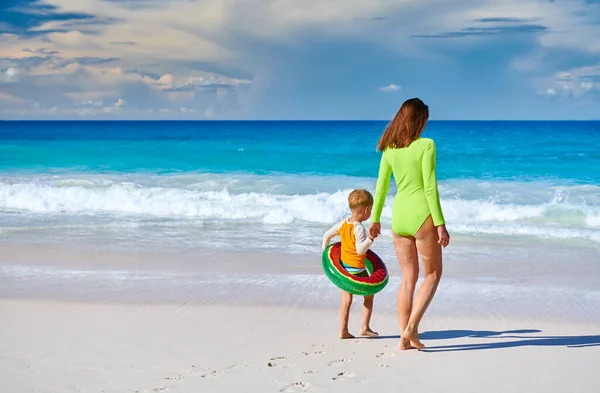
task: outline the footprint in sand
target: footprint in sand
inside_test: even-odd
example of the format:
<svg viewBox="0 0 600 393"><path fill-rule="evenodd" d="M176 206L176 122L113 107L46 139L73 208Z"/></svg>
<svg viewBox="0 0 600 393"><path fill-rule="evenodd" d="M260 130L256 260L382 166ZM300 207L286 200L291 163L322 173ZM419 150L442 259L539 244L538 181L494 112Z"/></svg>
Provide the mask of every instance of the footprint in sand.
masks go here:
<svg viewBox="0 0 600 393"><path fill-rule="evenodd" d="M160 388L155 388L151 390L152 392L165 392L169 390L169 388L167 387L158 387ZM150 391L150 390L135 390L134 393L149 393Z"/></svg>
<svg viewBox="0 0 600 393"><path fill-rule="evenodd" d="M355 373L350 371L351 372L342 372L338 373L335 377L332 378L332 380L343 380L354 377L355 375Z"/></svg>
<svg viewBox="0 0 600 393"><path fill-rule="evenodd" d="M305 392L311 388L310 384L306 382L296 382L285 386L282 390L281 388L280 392L288 393Z"/></svg>
<svg viewBox="0 0 600 393"><path fill-rule="evenodd" d="M325 344L313 344L312 347L315 348L321 348L325 346Z"/></svg>
<svg viewBox="0 0 600 393"><path fill-rule="evenodd" d="M294 357L292 356L286 356L284 357L275 357L270 359L271 361L267 363L268 368L269 367L278 368L285 368L292 367L295 365L288 363L283 363L283 361L294 359Z"/></svg>
<svg viewBox="0 0 600 393"><path fill-rule="evenodd" d="M227 368L231 370L233 370L235 369L248 367L248 365L246 364L236 364L232 365L228 367Z"/></svg>
<svg viewBox="0 0 600 393"><path fill-rule="evenodd" d="M211 378L218 377L224 374L225 373L215 370L210 370L210 371L204 374L200 375L201 378Z"/></svg>
<svg viewBox="0 0 600 393"><path fill-rule="evenodd" d="M307 370L309 371L304 371L303 374L317 374L320 372L316 370Z"/></svg>
<svg viewBox="0 0 600 393"><path fill-rule="evenodd" d="M373 365L374 368L387 368L391 367L387 364L380 364L376 365Z"/></svg>
<svg viewBox="0 0 600 393"><path fill-rule="evenodd" d="M387 358L395 356L396 355L392 352L383 352L375 356L378 358Z"/></svg>
<svg viewBox="0 0 600 393"><path fill-rule="evenodd" d="M325 353L324 351L317 351L313 352L302 352L302 354L306 356L315 355L321 355Z"/></svg>
<svg viewBox="0 0 600 393"><path fill-rule="evenodd" d="M180 375L172 377L166 377L165 380L180 380L184 379L184 377Z"/></svg>
<svg viewBox="0 0 600 393"><path fill-rule="evenodd" d="M329 363L328 366L340 366L351 361L351 359L349 359L343 358L345 359L336 360Z"/></svg>

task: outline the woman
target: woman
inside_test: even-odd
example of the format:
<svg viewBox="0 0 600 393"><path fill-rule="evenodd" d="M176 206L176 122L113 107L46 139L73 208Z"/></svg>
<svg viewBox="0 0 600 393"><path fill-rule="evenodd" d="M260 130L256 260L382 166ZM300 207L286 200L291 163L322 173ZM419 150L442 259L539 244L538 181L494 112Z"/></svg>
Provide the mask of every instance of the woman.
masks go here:
<svg viewBox="0 0 600 393"><path fill-rule="evenodd" d="M392 229L393 243L402 272L402 280L397 299L398 315L401 334L399 349L423 348L424 346L419 340L418 330L420 322L436 291L442 272L442 247L448 246L450 238L445 226L445 222L440 204L435 170L436 164L436 149L434 140L420 137L429 117L428 107L417 97L404 102L400 109L383 134L377 146L382 154L369 232L374 236L379 235L381 228L380 219L392 172L397 185L397 190L392 209ZM425 279L413 300L419 269L418 258L419 254L423 263Z"/></svg>

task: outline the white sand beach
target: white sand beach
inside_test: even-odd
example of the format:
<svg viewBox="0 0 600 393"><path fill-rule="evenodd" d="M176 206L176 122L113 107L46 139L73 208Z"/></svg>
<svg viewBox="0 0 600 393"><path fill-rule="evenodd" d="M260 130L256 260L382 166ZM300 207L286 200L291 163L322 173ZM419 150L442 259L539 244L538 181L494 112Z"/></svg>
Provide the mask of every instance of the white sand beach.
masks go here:
<svg viewBox="0 0 600 393"><path fill-rule="evenodd" d="M600 392L596 364L600 356L600 314L597 307L598 291L588 290L581 292L553 287L551 278L543 277L550 292L511 292L493 285L486 296L485 286L467 285L458 293L454 287L469 280L450 264L436 299L421 325L421 337L427 348L422 351L397 351L398 335L394 299L398 281L398 270L390 261L391 283L376 299L372 325L381 335L378 339L338 340L338 291L332 288L310 256L290 255L286 268L276 270L267 263L256 264L257 259L273 260L272 253L240 254L215 253L196 256L221 261L209 270L195 266L191 255L174 258L168 255L81 251L73 248L30 248L2 246L0 273L0 373L2 392L242 392L363 392L368 391L441 392ZM360 302L357 298L351 314L351 332L358 333ZM561 291L566 298L561 304L551 298ZM254 264L258 270L243 269ZM539 310L527 317L529 309ZM520 295L522 303L513 303Z"/></svg>
<svg viewBox="0 0 600 393"><path fill-rule="evenodd" d="M1 331L3 392L232 392L245 391L268 392L352 392L401 390L405 391L518 392L533 391L556 392L597 392L600 386L596 371L600 340L597 327L539 321L458 319L430 317L424 324L422 337L429 350L401 352L395 349L398 341L393 314L379 315L373 320L383 337L376 339L336 340L337 320L333 312L303 308L202 306L146 304L142 305L4 300L0 304L4 321Z"/></svg>

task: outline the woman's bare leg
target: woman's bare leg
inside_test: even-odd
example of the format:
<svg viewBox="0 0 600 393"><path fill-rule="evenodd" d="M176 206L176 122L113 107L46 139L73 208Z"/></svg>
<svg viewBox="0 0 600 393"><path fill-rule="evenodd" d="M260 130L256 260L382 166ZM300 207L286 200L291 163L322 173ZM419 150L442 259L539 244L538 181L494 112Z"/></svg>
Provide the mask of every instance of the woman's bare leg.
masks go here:
<svg viewBox="0 0 600 393"><path fill-rule="evenodd" d="M408 322L402 334L403 339L410 341L411 345L419 349L425 347L420 341L418 335L418 330L420 322L424 314L431 302L437 289L442 273L442 253L440 244L438 244L438 233L430 216L419 230L415 236L417 249L424 268L424 280L417 292Z"/></svg>
<svg viewBox="0 0 600 393"><path fill-rule="evenodd" d="M401 332L405 330L408 324L413 307L413 300L417 279L418 281L419 267L417 253L417 249L414 238L400 236L393 233L393 243L402 272L402 281L398 292L397 299L398 318ZM411 349L410 341L401 339L399 349Z"/></svg>

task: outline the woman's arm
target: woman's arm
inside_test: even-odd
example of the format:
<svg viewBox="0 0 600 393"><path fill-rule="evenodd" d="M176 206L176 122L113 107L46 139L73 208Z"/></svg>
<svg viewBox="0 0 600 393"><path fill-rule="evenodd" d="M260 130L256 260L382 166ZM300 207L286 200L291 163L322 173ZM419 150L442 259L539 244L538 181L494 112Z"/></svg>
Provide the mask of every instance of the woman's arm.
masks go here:
<svg viewBox="0 0 600 393"><path fill-rule="evenodd" d="M373 223L379 223L381 215L384 205L386 197L388 192L392 169L385 157L385 154L382 154L379 171L374 198L374 205L373 205L371 221Z"/></svg>
<svg viewBox="0 0 600 393"><path fill-rule="evenodd" d="M427 146L422 159L422 171L425 194L432 218L435 226L440 226L446 223L445 222L441 207L436 176L436 147L435 143L432 139Z"/></svg>

